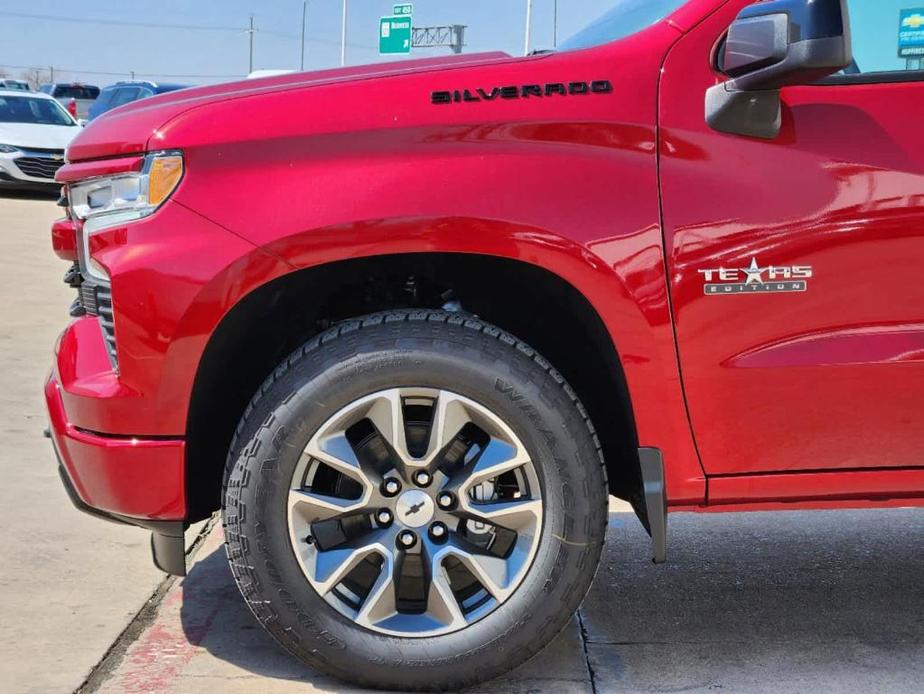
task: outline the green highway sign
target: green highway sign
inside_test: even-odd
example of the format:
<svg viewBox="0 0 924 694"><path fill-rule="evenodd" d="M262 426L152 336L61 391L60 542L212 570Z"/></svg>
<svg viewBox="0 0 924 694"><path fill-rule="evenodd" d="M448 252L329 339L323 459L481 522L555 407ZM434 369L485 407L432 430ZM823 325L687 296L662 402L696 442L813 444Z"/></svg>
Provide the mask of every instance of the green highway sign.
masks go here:
<svg viewBox="0 0 924 694"><path fill-rule="evenodd" d="M408 16L412 15L413 9L413 5L410 3L403 3L399 4L393 4L393 15L398 16Z"/></svg>
<svg viewBox="0 0 924 694"><path fill-rule="evenodd" d="M411 49L411 32L412 20L410 15L400 16L382 17L380 21L379 40L379 54L409 54Z"/></svg>

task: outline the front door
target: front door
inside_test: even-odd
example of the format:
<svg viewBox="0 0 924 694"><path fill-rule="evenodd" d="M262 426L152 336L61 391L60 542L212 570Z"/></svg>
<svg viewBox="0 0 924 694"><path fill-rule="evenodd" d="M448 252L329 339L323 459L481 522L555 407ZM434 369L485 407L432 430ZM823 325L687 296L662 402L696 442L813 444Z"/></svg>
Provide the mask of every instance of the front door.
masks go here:
<svg viewBox="0 0 924 694"><path fill-rule="evenodd" d="M713 67L716 44L746 1L731 0L682 38L665 59L659 109L664 231L682 377L695 437L707 475L924 467L924 72L919 61L897 58L900 10L907 3L890 0L848 0L856 65L825 84L784 88L782 133L772 141L725 134L710 129L703 118L705 90L725 78Z"/></svg>

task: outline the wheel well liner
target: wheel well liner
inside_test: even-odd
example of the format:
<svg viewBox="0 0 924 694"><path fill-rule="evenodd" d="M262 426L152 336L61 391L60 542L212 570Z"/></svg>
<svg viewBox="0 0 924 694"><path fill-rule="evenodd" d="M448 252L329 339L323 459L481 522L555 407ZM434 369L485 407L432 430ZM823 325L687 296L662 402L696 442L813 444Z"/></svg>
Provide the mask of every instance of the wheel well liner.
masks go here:
<svg viewBox="0 0 924 694"><path fill-rule="evenodd" d="M200 361L193 386L186 432L187 497L190 520L204 518L220 506L221 479L230 440L246 405L271 370L302 343L338 321L383 310L402 308L446 308L464 310L513 334L537 350L564 375L586 407L600 439L606 463L610 492L631 502L644 521L644 500L637 452L638 444L630 397L619 356L603 321L584 295L556 274L527 262L492 256L456 253L413 253L351 259L291 272L252 291L228 312L211 336Z"/></svg>

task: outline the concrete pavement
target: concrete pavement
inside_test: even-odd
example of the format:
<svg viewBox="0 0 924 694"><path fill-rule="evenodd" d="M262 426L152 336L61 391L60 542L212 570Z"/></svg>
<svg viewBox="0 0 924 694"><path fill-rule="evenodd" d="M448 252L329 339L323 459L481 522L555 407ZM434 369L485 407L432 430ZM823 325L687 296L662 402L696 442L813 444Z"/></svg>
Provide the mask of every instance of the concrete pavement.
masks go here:
<svg viewBox="0 0 924 694"><path fill-rule="evenodd" d="M485 692L736 691L906 692L920 689L924 669L924 510L872 511L672 516L669 563L658 568L648 561L647 538L633 518L614 512L602 566L581 614L541 656L500 681L478 688ZM348 691L343 685L309 671L280 650L256 624L242 602L225 563L219 528L205 538L186 580L168 581L151 565L146 532L102 522L74 511L58 480L50 444L40 435L46 420L41 393L55 337L65 323L73 292L60 281L67 266L50 251L49 224L59 213L52 199L0 194L0 304L7 308L0 330L0 549L0 692L70 692L90 677L86 691L123 692L271 692Z"/></svg>
<svg viewBox="0 0 924 694"><path fill-rule="evenodd" d="M61 214L51 197L0 193L0 304L6 308L0 331L0 458L0 558L0 692L64 692L76 689L163 577L147 561L147 539L142 532L95 520L74 510L61 485L50 444L41 434L46 421L42 392L44 379L50 367L55 338L69 319L66 313L75 293L61 282L67 264L52 255L50 243L50 222Z"/></svg>
<svg viewBox="0 0 924 694"><path fill-rule="evenodd" d="M53 196L2 192L0 200L0 303L5 309L0 331L0 568L0 692L71 692L78 687L165 577L150 563L147 532L103 522L76 511L62 488L50 442L41 435L47 422L42 393L44 380L51 365L54 341L69 319L67 311L76 293L61 281L67 265L51 253L50 223L61 214Z"/></svg>
<svg viewBox="0 0 924 694"><path fill-rule="evenodd" d="M649 563L647 537L631 515L613 512L601 569L580 614L547 650L509 676L475 689L479 692L643 692L723 690L737 692L907 692L920 690L924 667L924 511L899 509L879 511L797 512L734 514L672 515L670 562L660 567ZM98 690L107 694L151 691L187 694L204 691L277 693L358 691L306 669L281 650L258 626L241 601L226 564L218 526L202 546L187 578L169 590L155 619L109 669Z"/></svg>

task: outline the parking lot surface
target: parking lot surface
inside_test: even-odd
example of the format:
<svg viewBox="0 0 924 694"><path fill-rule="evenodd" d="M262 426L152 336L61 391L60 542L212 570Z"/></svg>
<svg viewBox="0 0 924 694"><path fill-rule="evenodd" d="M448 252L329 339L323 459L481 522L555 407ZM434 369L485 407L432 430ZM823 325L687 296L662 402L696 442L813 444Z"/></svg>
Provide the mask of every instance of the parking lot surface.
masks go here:
<svg viewBox="0 0 924 694"><path fill-rule="evenodd" d="M479 692L663 692L667 691L794 692L918 692L924 673L924 589L921 578L924 567L924 515L918 510L861 511L678 515L671 520L672 544L668 565L654 567L647 558L647 538L634 518L625 513L612 513L606 549L597 579L579 615L545 652L507 677L475 689ZM216 528L201 548L187 578L168 592L158 613L103 682L101 692L260 692L358 691L310 671L288 656L257 626L239 596L225 562L220 528Z"/></svg>
<svg viewBox="0 0 924 694"><path fill-rule="evenodd" d="M150 562L147 535L135 529L99 521L76 511L62 488L50 442L41 433L47 423L42 393L56 337L68 320L67 310L76 294L61 281L67 265L51 253L50 223L61 214L53 195L0 193L0 252L3 280L0 284L0 304L6 308L0 338L0 507L0 692L64 692L76 690L164 577Z"/></svg>
<svg viewBox="0 0 924 694"><path fill-rule="evenodd" d="M669 562L662 567L650 564L646 535L631 515L613 512L603 561L592 590L579 615L548 650L507 677L476 689L485 692L731 691L736 692L904 692L920 690L924 664L924 510L898 509L883 511L795 512L764 514L679 514L671 517ZM0 692L68 692L77 689L108 692L266 692L355 691L307 669L283 652L257 625L242 602L225 563L220 526L204 537L185 580L168 580L150 564L147 533L86 517L72 508L58 480L50 444L40 435L45 422L41 391L55 337L63 325L74 293L60 282L66 265L51 254L48 225L60 213L50 198L0 194L0 252L4 261L0 300L8 310L0 332L0 445L0 528Z"/></svg>

